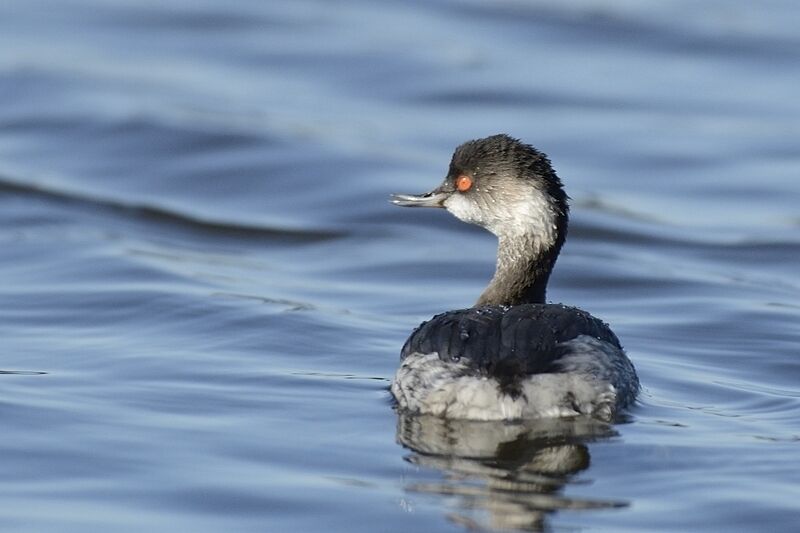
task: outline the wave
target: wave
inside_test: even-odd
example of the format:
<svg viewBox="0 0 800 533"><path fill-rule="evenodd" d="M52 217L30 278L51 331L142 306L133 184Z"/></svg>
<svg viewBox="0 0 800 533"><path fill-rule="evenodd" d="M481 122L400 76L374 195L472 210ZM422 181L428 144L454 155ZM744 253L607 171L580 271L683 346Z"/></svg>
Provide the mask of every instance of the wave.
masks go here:
<svg viewBox="0 0 800 533"><path fill-rule="evenodd" d="M19 181L4 175L0 175L0 192L44 198L58 203L75 205L90 208L94 211L101 210L114 215L206 234L213 234L241 239L257 239L278 240L286 242L308 243L335 240L347 236L347 232L341 230L276 227L207 218L179 211L169 207L147 204L125 202L118 199L97 196L81 191L72 191L44 185Z"/></svg>

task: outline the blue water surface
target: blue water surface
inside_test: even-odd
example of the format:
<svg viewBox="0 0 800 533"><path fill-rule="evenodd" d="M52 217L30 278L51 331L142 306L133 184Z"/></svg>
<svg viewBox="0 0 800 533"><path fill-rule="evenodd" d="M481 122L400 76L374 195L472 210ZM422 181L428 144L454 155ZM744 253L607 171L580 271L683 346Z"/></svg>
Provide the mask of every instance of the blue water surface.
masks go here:
<svg viewBox="0 0 800 533"><path fill-rule="evenodd" d="M624 531L796 531L800 507L800 295L800 98L800 4L790 1L608 1L297 1L7 0L0 7L0 446L0 530L17 532L266 531L382 532L491 530ZM409 330L437 312L472 305L493 271L494 238L439 211L404 211L388 204L389 193L428 191L444 177L452 149L462 141L503 131L521 138L549 154L573 199L572 226L548 294L552 300L580 306L610 322L636 364L644 388L638 404L621 424L610 426L584 420L504 424L457 422L396 414L387 389Z"/></svg>

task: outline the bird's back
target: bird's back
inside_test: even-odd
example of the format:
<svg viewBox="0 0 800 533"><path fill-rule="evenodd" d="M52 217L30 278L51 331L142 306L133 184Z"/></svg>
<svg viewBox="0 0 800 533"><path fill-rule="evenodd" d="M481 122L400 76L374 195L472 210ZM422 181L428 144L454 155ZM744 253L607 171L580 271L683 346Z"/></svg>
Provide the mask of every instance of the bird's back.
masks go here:
<svg viewBox="0 0 800 533"><path fill-rule="evenodd" d="M442 362L459 362L476 374L497 379L503 387L513 390L515 382L524 376L555 371L555 365L567 348L565 343L583 335L608 343L621 350L619 340L606 324L583 310L558 304L526 304L511 307L489 306L450 311L435 316L422 324L410 335L401 352L401 360L415 353L427 354L436 353Z"/></svg>

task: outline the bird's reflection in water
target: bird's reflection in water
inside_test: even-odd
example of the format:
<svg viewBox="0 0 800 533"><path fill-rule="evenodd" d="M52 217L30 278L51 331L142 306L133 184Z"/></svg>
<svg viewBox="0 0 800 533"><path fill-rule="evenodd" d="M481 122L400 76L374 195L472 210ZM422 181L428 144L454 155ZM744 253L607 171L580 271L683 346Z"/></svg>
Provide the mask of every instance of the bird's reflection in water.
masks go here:
<svg viewBox="0 0 800 533"><path fill-rule="evenodd" d="M437 494L450 497L451 510L447 518L470 529L493 529L539 531L546 529L546 516L558 509L591 509L620 507L628 504L618 501L575 499L564 496L561 491L567 483L580 483L572 477L589 467L590 459L587 443L616 435L612 426L592 419L545 419L520 423L449 420L428 416L399 414L397 433L398 442L413 452L405 458L412 464L441 471L444 476L441 481L433 482L410 481L406 486L407 491Z"/></svg>

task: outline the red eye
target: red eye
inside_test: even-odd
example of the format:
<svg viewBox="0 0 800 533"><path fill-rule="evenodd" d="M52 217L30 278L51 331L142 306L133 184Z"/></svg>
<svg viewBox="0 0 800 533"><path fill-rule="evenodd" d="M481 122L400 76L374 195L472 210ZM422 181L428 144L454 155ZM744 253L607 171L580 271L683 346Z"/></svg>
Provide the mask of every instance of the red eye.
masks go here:
<svg viewBox="0 0 800 533"><path fill-rule="evenodd" d="M472 178L466 175L461 175L456 178L455 183L457 190L463 192L468 191L472 187L473 183Z"/></svg>

